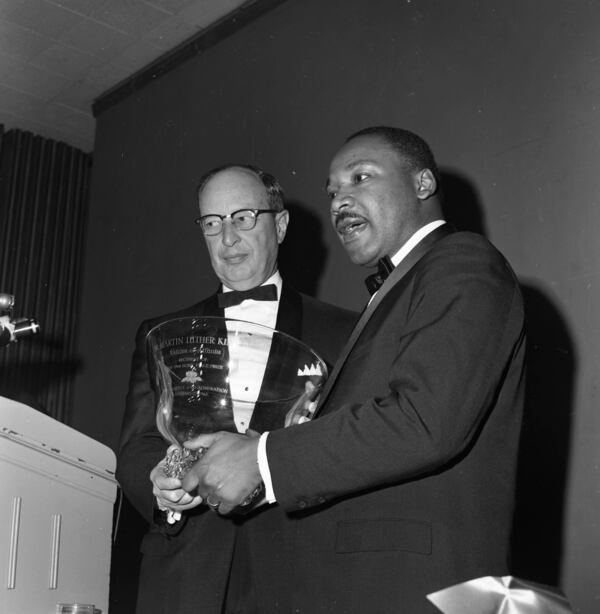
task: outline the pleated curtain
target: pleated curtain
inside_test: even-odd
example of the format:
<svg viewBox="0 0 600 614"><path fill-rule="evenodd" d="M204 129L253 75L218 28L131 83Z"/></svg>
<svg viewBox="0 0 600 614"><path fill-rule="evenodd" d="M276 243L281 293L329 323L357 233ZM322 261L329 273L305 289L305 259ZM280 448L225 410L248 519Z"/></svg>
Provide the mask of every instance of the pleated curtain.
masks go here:
<svg viewBox="0 0 600 614"><path fill-rule="evenodd" d="M0 394L28 404L63 422L68 422L73 380L80 366L80 359L76 353L87 208L92 157L76 148L20 130L3 131L0 125L0 292L16 296L13 316L37 318L41 329L39 334L21 339L0 350Z"/></svg>

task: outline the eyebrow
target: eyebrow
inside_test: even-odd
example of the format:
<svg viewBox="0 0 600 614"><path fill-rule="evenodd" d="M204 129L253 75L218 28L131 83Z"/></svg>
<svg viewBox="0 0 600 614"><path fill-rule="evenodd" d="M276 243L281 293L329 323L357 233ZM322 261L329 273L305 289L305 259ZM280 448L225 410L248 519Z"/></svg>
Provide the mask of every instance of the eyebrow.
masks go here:
<svg viewBox="0 0 600 614"><path fill-rule="evenodd" d="M344 168L344 170L351 170L357 166L363 165L366 164L377 164L377 161L372 159L368 159L362 158L364 159L360 159L349 162Z"/></svg>

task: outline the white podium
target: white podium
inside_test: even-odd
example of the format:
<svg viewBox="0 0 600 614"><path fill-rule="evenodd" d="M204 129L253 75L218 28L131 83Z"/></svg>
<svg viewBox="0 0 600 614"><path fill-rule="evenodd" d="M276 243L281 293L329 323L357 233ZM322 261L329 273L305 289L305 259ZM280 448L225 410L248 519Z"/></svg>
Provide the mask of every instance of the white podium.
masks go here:
<svg viewBox="0 0 600 614"><path fill-rule="evenodd" d="M108 613L108 598L113 507L117 486L114 476L116 462L114 453L107 447L75 430L23 404L0 397L0 589L0 611L4 614L55 614L57 603L75 603L92 604L103 614Z"/></svg>

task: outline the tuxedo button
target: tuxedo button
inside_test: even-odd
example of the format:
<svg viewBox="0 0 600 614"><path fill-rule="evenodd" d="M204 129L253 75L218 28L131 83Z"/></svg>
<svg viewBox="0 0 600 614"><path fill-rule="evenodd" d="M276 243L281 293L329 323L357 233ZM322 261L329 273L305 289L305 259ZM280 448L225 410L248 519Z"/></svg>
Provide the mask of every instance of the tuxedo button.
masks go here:
<svg viewBox="0 0 600 614"><path fill-rule="evenodd" d="M321 504L325 503L326 501L325 497L321 496L318 498L318 502Z"/></svg>
<svg viewBox="0 0 600 614"><path fill-rule="evenodd" d="M298 507L302 509L306 508L307 504L307 502L302 500L298 502Z"/></svg>

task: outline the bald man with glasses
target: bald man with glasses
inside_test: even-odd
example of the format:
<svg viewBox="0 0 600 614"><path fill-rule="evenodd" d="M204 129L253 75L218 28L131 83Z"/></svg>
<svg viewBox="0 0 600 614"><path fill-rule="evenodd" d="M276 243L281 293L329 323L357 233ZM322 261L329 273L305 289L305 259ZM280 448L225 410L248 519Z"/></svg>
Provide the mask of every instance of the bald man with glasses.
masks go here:
<svg viewBox="0 0 600 614"><path fill-rule="evenodd" d="M143 322L138 331L118 457L117 477L127 497L149 524L149 530L142 542L143 557L139 583L137 612L147 614L201 612L205 614L263 614L287 612L286 601L293 578L288 575L293 536L292 522L276 505L261 506L245 516L224 517L218 514L218 501L205 501L182 490L180 480L164 476L163 464L168 445L158 433L155 423L155 398L147 366L146 335L151 328L168 319L190 316L217 316L249 321L282 331L303 341L320 355L330 367L334 363L356 320L357 314L323 303L296 291L282 280L277 265L278 250L286 234L290 214L285 210L281 186L273 176L256 167L247 165L228 165L210 171L202 178L198 190L200 216L196 221L202 231L212 266L221 283L219 290L201 302L182 310ZM232 404L231 431L257 433L282 427L284 416L267 416L251 409L260 403L260 389L264 374L271 367L268 361L242 383L231 382L232 396L247 394L242 407Z"/></svg>

